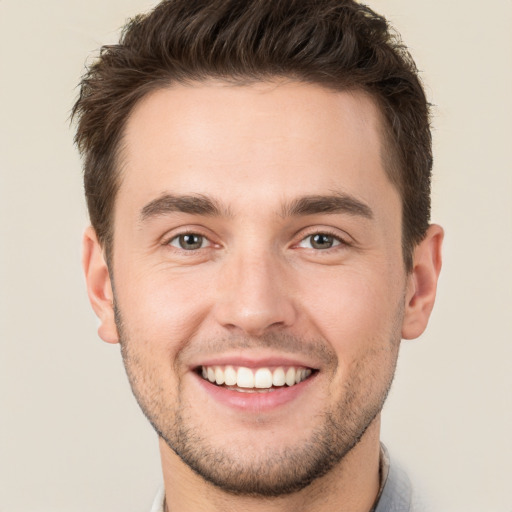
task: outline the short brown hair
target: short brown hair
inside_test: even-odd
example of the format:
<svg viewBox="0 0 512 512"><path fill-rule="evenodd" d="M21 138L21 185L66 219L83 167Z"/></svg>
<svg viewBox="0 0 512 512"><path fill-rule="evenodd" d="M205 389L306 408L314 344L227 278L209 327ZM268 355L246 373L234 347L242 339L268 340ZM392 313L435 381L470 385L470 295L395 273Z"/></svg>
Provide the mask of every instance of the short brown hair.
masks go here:
<svg viewBox="0 0 512 512"><path fill-rule="evenodd" d="M401 194L403 214L402 242L405 266L409 271L412 266L412 250L423 238L429 225L430 211L430 183L432 160L429 108L414 62L384 18L366 6L351 0L164 0L150 13L137 16L128 22L117 45L103 46L98 57L88 69L81 82L80 94L71 116L79 118L75 140L84 158L84 185L91 222L109 257L112 246L112 215L119 179L116 158L127 120L136 103L150 91L172 85L214 78L242 84L284 77L303 82L319 84L335 90L357 89L367 92L378 104L384 119L383 138L387 174Z"/></svg>

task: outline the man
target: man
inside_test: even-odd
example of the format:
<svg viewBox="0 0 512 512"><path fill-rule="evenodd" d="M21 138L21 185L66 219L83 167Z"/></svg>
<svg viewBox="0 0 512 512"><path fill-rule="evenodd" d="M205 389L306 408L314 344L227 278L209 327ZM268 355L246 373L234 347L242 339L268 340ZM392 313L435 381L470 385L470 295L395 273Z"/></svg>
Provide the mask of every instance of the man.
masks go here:
<svg viewBox="0 0 512 512"><path fill-rule="evenodd" d="M428 107L413 61L379 15L352 0L169 0L127 24L119 45L105 47L86 75L73 113L78 117L77 143L85 158L85 189L92 226L85 232L83 260L90 301L100 320L99 334L106 342L119 343L132 390L159 437L165 487L153 510L180 511L240 510L381 512L415 510L409 480L393 465L379 439L380 413L393 378L401 338L417 338L425 329L434 301L441 260L442 228L429 224L431 155Z"/></svg>

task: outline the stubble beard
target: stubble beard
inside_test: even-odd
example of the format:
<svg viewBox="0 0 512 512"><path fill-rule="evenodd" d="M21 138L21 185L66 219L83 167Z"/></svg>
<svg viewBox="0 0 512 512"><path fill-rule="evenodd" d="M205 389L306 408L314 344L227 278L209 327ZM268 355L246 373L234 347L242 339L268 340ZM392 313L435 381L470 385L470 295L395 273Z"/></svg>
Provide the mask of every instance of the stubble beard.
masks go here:
<svg viewBox="0 0 512 512"><path fill-rule="evenodd" d="M280 450L273 447L262 453L244 460L243 447L228 452L222 449L215 449L201 434L200 430L191 426L187 418L185 408L179 408L176 415L172 432L158 432L166 443L192 470L206 480L227 493L240 496L263 497L276 497L294 493L303 489L339 465L347 454L354 448L381 410L388 389L379 400L378 405L367 410L358 418L350 417L351 412L344 402L339 408L339 412L324 412L319 425L299 446L284 448ZM290 426L291 430L295 430L298 426ZM252 442L248 435L247 443Z"/></svg>
<svg viewBox="0 0 512 512"><path fill-rule="evenodd" d="M318 425L299 446L287 447L280 450L273 447L248 459L240 455L244 447L235 447L229 450L212 445L211 441L202 434L202 430L189 415L190 407L185 402L179 385L175 404L164 403L164 398L168 393L159 385L151 368L145 368L143 361L132 351L135 344L125 333L120 313L116 308L116 322L119 334L124 365L135 397L139 405L157 433L174 453L198 475L218 488L232 495L258 497L277 497L297 492L326 474L341 463L347 454L355 447L382 409L393 380L401 334L395 328L386 345L368 353L353 366L341 397L338 402L319 416ZM383 357L382 352L386 352L385 368L378 368L386 373L376 389L374 379L375 361Z"/></svg>

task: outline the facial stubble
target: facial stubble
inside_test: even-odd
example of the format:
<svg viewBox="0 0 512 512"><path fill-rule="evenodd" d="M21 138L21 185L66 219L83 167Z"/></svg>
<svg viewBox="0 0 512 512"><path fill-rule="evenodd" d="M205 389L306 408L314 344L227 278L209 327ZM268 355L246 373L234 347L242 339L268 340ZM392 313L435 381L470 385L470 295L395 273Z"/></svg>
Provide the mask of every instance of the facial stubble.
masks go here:
<svg viewBox="0 0 512 512"><path fill-rule="evenodd" d="M123 360L133 393L143 412L157 433L180 459L198 475L218 488L232 495L262 497L275 497L289 494L299 491L341 464L346 455L356 446L382 409L393 379L397 358L403 312L403 305L397 312L389 338L373 348L350 367L350 372L346 375L343 392L335 404L318 415L317 425L306 438L295 446L277 449L274 445L249 458L242 448L231 450L216 446L203 433L192 417L193 404L185 403L181 380L178 384L175 404L165 403L165 397L170 395L170 390L165 390L158 381L157 374L136 351L137 341L129 337L119 309L115 306L115 315ZM294 341L293 337L271 334L256 341L239 340L232 343L239 348L256 345L279 347L280 343L288 348ZM308 341L295 339L296 347L305 346L312 352L316 346L323 359L329 352L331 360L330 370L334 375L337 365L337 355L324 341ZM376 368L380 374L376 379Z"/></svg>

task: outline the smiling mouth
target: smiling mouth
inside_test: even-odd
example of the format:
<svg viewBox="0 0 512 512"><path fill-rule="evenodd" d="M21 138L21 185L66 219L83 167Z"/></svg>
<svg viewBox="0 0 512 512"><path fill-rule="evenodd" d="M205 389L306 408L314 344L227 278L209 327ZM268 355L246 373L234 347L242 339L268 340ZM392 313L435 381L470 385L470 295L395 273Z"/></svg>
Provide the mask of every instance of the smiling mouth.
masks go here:
<svg viewBox="0 0 512 512"><path fill-rule="evenodd" d="M197 373L205 380L217 386L223 387L230 390L247 393L276 391L281 388L294 386L310 378L317 370L310 368L290 366L287 367L281 366L273 368L265 367L256 368L240 367L228 365L224 366L201 366L197 368Z"/></svg>

